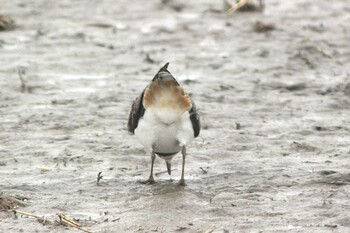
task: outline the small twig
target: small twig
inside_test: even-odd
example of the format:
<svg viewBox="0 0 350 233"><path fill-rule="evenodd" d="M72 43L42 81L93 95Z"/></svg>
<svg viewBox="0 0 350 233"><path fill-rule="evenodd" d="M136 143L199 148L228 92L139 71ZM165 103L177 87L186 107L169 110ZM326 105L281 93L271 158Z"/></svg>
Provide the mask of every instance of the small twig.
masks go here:
<svg viewBox="0 0 350 233"><path fill-rule="evenodd" d="M97 185L99 185L100 179L101 181L103 177L102 174L101 176L102 172L99 172L97 176Z"/></svg>
<svg viewBox="0 0 350 233"><path fill-rule="evenodd" d="M86 230L82 228L81 229L81 225L73 220L69 218L63 214L57 214L59 218L61 224L65 224L69 226L80 230L84 232L91 233L93 232Z"/></svg>
<svg viewBox="0 0 350 233"><path fill-rule="evenodd" d="M248 0L241 0L235 4L230 8L226 11L226 13L231 14L238 10L238 9L242 7L248 3ZM228 1L227 2L230 4Z"/></svg>
<svg viewBox="0 0 350 233"><path fill-rule="evenodd" d="M25 72L24 71L24 70L19 68L18 70L18 74L21 84L20 89L23 94L25 92L27 88L26 83L26 81L25 81L23 76Z"/></svg>
<svg viewBox="0 0 350 233"><path fill-rule="evenodd" d="M51 222L43 217L38 216L33 214L18 210L11 210L15 213L14 214L26 215L25 216L36 218L38 222L39 222L44 225L51 224Z"/></svg>
<svg viewBox="0 0 350 233"><path fill-rule="evenodd" d="M209 172L202 167L199 168L202 170L203 174L207 174Z"/></svg>
<svg viewBox="0 0 350 233"><path fill-rule="evenodd" d="M226 0L226 4L230 6L226 13L231 14L238 10L243 11L263 11L265 8L265 4L264 0L259 0L259 6L255 5L257 4L251 2L251 0L240 0L234 4L230 3L232 2L228 0Z"/></svg>
<svg viewBox="0 0 350 233"><path fill-rule="evenodd" d="M154 64L155 62L155 60L151 58L149 54L147 52L146 56L145 61L151 64Z"/></svg>
<svg viewBox="0 0 350 233"><path fill-rule="evenodd" d="M174 231L182 231L188 229L188 227L177 226L177 229Z"/></svg>
<svg viewBox="0 0 350 233"><path fill-rule="evenodd" d="M38 218L36 219L41 219L43 218L36 215L22 211L18 210L12 210L15 214L19 214L31 217Z"/></svg>
<svg viewBox="0 0 350 233"><path fill-rule="evenodd" d="M115 222L121 219L119 218L121 217L111 220L111 222Z"/></svg>
<svg viewBox="0 0 350 233"><path fill-rule="evenodd" d="M60 219L61 222L64 222L71 226L77 227L81 227L81 224L78 223L71 219L67 216L63 214L57 214Z"/></svg>

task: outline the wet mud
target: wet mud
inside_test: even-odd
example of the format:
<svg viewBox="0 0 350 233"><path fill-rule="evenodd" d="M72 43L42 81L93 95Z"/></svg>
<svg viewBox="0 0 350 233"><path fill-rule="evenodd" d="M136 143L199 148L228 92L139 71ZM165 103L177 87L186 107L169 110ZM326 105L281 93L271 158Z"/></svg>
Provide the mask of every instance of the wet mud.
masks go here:
<svg viewBox="0 0 350 233"><path fill-rule="evenodd" d="M58 214L62 213L79 222L82 228L94 232L348 232L350 225L350 146L350 72L350 34L349 21L350 9L346 0L332 1L266 1L265 12L236 12L227 16L222 1L96 1L24 1L14 0L1 2L1 12L15 20L16 28L0 32L0 189L0 232L80 232L59 222ZM143 89L164 62L170 62L169 69L195 101L201 115L202 129L200 136L187 148L186 173L187 187L176 186L181 172L181 155L174 157L172 176L168 176L164 162L158 158L155 163L155 185L144 185L137 181L148 179L151 157L126 130L127 119L132 101ZM19 210L47 219L50 224L22 214L6 211L14 206Z"/></svg>

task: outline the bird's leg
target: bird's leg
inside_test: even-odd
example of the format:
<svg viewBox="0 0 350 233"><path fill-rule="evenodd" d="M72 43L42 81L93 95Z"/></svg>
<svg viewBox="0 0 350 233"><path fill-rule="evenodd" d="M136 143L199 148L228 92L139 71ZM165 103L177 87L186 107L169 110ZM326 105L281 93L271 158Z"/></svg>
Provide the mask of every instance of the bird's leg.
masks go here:
<svg viewBox="0 0 350 233"><path fill-rule="evenodd" d="M178 185L185 186L186 184L185 185L184 172L185 164L186 152L186 148L187 147L183 146L182 151L182 159L183 157L182 166L182 171L181 178L178 184Z"/></svg>
<svg viewBox="0 0 350 233"><path fill-rule="evenodd" d="M259 0L259 2L261 10L264 10L265 6L265 1L263 0Z"/></svg>
<svg viewBox="0 0 350 233"><path fill-rule="evenodd" d="M154 163L156 156L154 151L152 148L151 159L151 170L150 175L147 181L146 182L146 183L153 184L155 183L153 175L153 169Z"/></svg>

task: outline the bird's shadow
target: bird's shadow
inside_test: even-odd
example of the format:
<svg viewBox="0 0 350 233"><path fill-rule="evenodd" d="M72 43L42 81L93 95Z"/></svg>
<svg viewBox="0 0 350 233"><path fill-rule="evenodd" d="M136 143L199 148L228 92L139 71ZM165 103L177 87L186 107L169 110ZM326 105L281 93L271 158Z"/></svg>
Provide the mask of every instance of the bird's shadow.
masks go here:
<svg viewBox="0 0 350 233"><path fill-rule="evenodd" d="M177 180L169 179L167 180L160 180L154 181L156 182L152 184L146 183L143 181L142 180L138 181L137 180L138 185L143 186L149 190L152 195L163 195L173 193L180 193L184 191L186 187L187 186L184 186L178 185L178 181Z"/></svg>

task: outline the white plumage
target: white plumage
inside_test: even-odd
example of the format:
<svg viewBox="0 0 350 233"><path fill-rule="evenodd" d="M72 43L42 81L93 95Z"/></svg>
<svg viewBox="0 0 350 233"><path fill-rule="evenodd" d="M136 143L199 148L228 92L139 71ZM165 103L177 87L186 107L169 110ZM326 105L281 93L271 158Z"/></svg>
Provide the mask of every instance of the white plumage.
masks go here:
<svg viewBox="0 0 350 233"><path fill-rule="evenodd" d="M182 148L184 146L191 143L194 138L194 134L191 122L189 117L189 113L186 112L176 118L173 117L177 114L173 114L170 108L166 111L159 111L156 109L148 109L145 113L142 119L140 119L138 126L135 130L135 135L139 141L145 148L147 150L162 153L178 153Z"/></svg>

